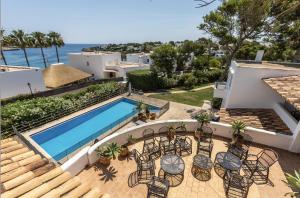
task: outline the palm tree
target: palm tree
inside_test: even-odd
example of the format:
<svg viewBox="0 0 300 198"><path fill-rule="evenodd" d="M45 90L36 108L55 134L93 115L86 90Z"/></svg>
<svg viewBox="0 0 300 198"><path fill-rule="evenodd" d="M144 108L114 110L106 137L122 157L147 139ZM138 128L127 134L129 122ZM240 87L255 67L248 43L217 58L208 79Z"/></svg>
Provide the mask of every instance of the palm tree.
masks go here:
<svg viewBox="0 0 300 198"><path fill-rule="evenodd" d="M58 52L58 47L60 47L64 46L64 42L60 34L56 32L50 31L52 32L49 32L48 36L50 40L50 44L55 46L57 58L57 61L60 62Z"/></svg>
<svg viewBox="0 0 300 198"><path fill-rule="evenodd" d="M43 48L44 47L48 47L50 46L48 40L47 42L47 38L45 34L41 32L32 32L31 34L34 40L34 47L38 47L40 48L43 59L44 65L46 69L47 66L44 53Z"/></svg>
<svg viewBox="0 0 300 198"><path fill-rule="evenodd" d="M0 31L0 42L1 42L0 46L0 50L1 56L5 65L7 65L7 64L4 54L3 50L3 46L7 46L8 45L8 41L7 37L4 36L4 31L2 28Z"/></svg>
<svg viewBox="0 0 300 198"><path fill-rule="evenodd" d="M19 47L23 50L27 64L28 68L30 66L26 50L26 48L34 46L33 45L33 39L29 35L24 33L24 31L20 30L13 30L11 34L9 36L12 40L12 44Z"/></svg>

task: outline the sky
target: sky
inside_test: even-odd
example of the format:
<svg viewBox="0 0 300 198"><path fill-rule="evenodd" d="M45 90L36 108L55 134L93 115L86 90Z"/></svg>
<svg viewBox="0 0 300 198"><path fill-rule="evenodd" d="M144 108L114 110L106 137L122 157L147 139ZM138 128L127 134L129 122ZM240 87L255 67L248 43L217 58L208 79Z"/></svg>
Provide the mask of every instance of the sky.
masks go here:
<svg viewBox="0 0 300 198"><path fill-rule="evenodd" d="M202 17L218 6L219 2L217 1L205 8L196 8L197 2L193 0L1 0L1 27L8 32L14 29L22 29L26 32L39 31L43 32L54 31L61 33L64 39L65 43L81 43L92 44L99 43L103 44L108 43L121 43L134 42L157 41L178 41L188 39L194 40L206 35L196 28L203 21Z"/></svg>

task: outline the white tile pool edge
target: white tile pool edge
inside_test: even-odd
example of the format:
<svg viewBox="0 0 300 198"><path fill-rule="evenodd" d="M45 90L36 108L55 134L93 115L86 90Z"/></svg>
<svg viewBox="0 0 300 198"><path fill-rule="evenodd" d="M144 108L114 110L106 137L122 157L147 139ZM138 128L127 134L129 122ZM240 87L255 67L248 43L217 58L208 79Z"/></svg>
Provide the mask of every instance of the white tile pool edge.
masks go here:
<svg viewBox="0 0 300 198"><path fill-rule="evenodd" d="M30 136L34 134L42 131L59 124L88 112L95 109L125 97L128 94L123 94L118 96L102 102L73 113L71 114L58 119L36 128L32 129L21 134L27 141L31 144L42 154L49 160L55 161L42 147L33 140ZM79 150L77 149L72 153L78 152L77 151ZM85 145L85 146L89 144L90 144L90 142ZM80 147L79 149L83 148L84 147ZM99 138L101 135L98 137Z"/></svg>
<svg viewBox="0 0 300 198"><path fill-rule="evenodd" d="M29 143L33 146L45 157L49 160L50 160L56 163L59 162L63 162L67 160L79 152L80 150L89 145L93 145L94 140L97 139L102 139L109 135L110 135L119 129L127 124L132 121L133 117L137 115L138 114L135 114L105 132L96 138L83 145L69 154L63 158L59 160L54 160L52 156L47 153L42 147L31 138L31 135L38 133L42 131L60 124L83 114L98 108L121 99L124 98L130 99L126 97L126 94L122 94L122 95L112 98L106 101L100 103L81 110L53 121L34 129L32 129L28 131L21 134ZM158 117L162 115L160 111ZM166 112L164 111L163 111L164 114Z"/></svg>

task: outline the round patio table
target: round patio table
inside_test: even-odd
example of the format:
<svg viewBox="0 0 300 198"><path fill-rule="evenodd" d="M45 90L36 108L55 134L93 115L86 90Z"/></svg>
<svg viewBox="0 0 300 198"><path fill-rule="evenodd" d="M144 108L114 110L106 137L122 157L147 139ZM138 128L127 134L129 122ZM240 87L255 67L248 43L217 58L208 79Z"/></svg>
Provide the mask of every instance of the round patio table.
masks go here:
<svg viewBox="0 0 300 198"><path fill-rule="evenodd" d="M164 172L164 179L166 176L166 174L174 175L183 174L185 167L185 165L183 160L180 156L172 154L168 154L161 157L161 168Z"/></svg>
<svg viewBox="0 0 300 198"><path fill-rule="evenodd" d="M225 169L225 171L224 178L227 173L227 171L233 172L231 171L236 171L240 170L241 166L242 166L242 162L238 157L233 154L229 152L218 152L215 159L215 163L218 164Z"/></svg>

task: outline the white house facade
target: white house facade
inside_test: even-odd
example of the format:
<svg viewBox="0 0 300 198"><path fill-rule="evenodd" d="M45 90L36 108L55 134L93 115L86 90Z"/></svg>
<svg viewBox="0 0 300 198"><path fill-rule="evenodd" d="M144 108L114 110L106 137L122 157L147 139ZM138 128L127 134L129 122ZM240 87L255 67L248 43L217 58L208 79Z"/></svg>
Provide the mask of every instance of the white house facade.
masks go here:
<svg viewBox="0 0 300 198"><path fill-rule="evenodd" d="M40 92L46 90L45 84L43 79L42 70L39 68L28 67L12 66L0 66L0 97L1 99L16 96L22 94L28 94Z"/></svg>
<svg viewBox="0 0 300 198"><path fill-rule="evenodd" d="M291 64L263 62L259 63L255 62L248 62L240 63L233 61L229 70L227 82L216 82L214 90L214 97L223 99L221 109L219 113L221 122L230 123L234 120L241 120L250 126L262 129L282 135L289 136L292 140L289 146L289 150L293 152L300 152L300 86L300 64Z"/></svg>
<svg viewBox="0 0 300 198"><path fill-rule="evenodd" d="M120 77L126 78L126 74L128 71L146 69L150 68L149 64L138 63L124 62L121 61L121 52L83 52L81 53L70 53L69 55L70 65L79 69L85 72L92 74L94 79L107 79L111 78Z"/></svg>
<svg viewBox="0 0 300 198"><path fill-rule="evenodd" d="M126 54L126 61L128 62L137 63L146 64L150 64L151 66L152 62L152 61L150 57L150 53L146 53L142 52L143 53L136 53Z"/></svg>

